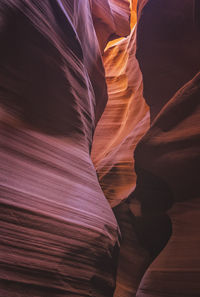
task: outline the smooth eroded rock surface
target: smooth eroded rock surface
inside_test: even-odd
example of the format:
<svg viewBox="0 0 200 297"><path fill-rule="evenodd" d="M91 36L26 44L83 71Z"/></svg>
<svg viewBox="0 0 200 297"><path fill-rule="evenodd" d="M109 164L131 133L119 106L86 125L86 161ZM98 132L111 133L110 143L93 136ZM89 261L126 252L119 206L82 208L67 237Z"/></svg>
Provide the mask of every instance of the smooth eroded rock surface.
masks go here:
<svg viewBox="0 0 200 297"><path fill-rule="evenodd" d="M144 134L149 129L149 109L143 97L143 85L141 72L135 56L136 48L136 15L137 1L132 1L130 6L131 10L131 18L127 24L131 27L131 31L128 37L116 40L109 43L104 52L103 59L106 75L106 80L108 88L108 103L95 131L94 139L92 149L92 159L96 168L100 184L108 201L114 209L115 214L120 227L122 239L121 242L116 288L114 295L116 297L130 297L135 295L142 276L150 262L149 252L144 249L138 241L135 231L135 227L133 223L133 217L127 204L123 202L134 189L136 184L136 175L134 169L134 165L133 152L138 142ZM123 1L118 1L120 9L122 5Z"/></svg>
<svg viewBox="0 0 200 297"><path fill-rule="evenodd" d="M154 261L146 272L136 296L140 297L167 296L198 296L200 289L199 285L200 275L200 261L199 256L200 242L200 238L198 230L200 213L199 208L199 198L200 194L199 183L199 177L200 163L199 159L200 151L200 129L199 125L200 119L200 74L198 73L194 78L181 88L167 104L163 108L153 122L149 130L140 142L135 150L136 170L138 177L135 197L141 202L142 215L139 220L144 225L143 229L138 229L142 242L151 253L162 238L168 231L172 238L163 238L163 243L167 244L161 253ZM171 222L172 234L170 234L170 222L168 223L169 227L158 218L163 217L167 211ZM149 228L152 223L153 229ZM164 231L161 234L159 229ZM145 221L149 224L145 226ZM149 229L151 233L149 237ZM153 236L157 233L157 237ZM165 241L169 239L168 243Z"/></svg>
<svg viewBox="0 0 200 297"><path fill-rule="evenodd" d="M136 53L143 76L144 90L144 97L150 108L151 120L151 127L136 147L135 154L135 165L137 176L137 186L134 194L141 204L141 212L136 218L135 232L138 234L139 242L147 249L154 260L145 273L136 296L140 297L171 296L199 296L200 266L199 259L200 237L198 232L199 220L199 199L200 195L199 180L200 163L199 159L200 151L200 112L199 108L200 88L200 62L199 58L200 40L198 21L199 13L197 1L147 1L140 0L138 6L137 49Z"/></svg>
<svg viewBox="0 0 200 297"><path fill-rule="evenodd" d="M154 119L166 102L186 83L200 70L200 58L199 54L200 48L200 33L199 28L195 22L194 13L195 9L194 5L195 1L187 0L170 0L166 1L160 0L138 0L138 22L137 45L137 56L143 76L144 84L144 97L150 107L151 113L151 119Z"/></svg>
<svg viewBox="0 0 200 297"><path fill-rule="evenodd" d="M0 2L0 38L1 42L0 55L1 142L1 244L0 295L8 297L47 296L112 296L115 285L115 275L118 250L119 228L111 209L100 187L90 155L93 132L107 101L107 91L99 46L93 24L91 9L89 1L46 1L10 1Z"/></svg>

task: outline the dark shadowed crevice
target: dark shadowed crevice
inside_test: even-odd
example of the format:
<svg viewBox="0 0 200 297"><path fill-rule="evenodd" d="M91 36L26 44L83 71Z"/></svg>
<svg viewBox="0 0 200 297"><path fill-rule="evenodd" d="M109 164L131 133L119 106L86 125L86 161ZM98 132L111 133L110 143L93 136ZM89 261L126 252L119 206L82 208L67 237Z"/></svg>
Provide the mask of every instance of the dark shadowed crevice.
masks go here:
<svg viewBox="0 0 200 297"><path fill-rule="evenodd" d="M135 231L138 238L141 244L150 254L152 260L159 254L166 245L170 238L172 233L172 226L171 221L169 217L166 212L172 207L173 203L173 196L170 189L166 183L160 178L147 171L140 168L135 168L138 175L137 182L137 186L135 191L134 196L139 201L141 209L141 215L134 215L134 211L130 213L132 213L132 217Z"/></svg>

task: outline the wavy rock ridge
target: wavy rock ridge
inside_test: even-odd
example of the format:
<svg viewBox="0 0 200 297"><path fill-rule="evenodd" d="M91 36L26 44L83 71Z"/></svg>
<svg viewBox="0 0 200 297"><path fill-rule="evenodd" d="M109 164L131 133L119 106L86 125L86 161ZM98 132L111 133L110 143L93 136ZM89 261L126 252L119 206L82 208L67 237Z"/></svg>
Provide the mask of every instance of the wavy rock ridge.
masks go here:
<svg viewBox="0 0 200 297"><path fill-rule="evenodd" d="M0 296L8 296L112 296L115 284L115 272L119 235L119 229L113 213L100 188L90 156L90 151L95 124L101 115L107 100L107 91L99 46L94 29L90 5L89 1L62 1L11 1L1 1L0 7L1 27L1 63L1 85L0 89L1 107L1 218L2 222L1 227L1 275Z"/></svg>
<svg viewBox="0 0 200 297"><path fill-rule="evenodd" d="M199 225L199 152L200 136L199 121L200 60L199 1L183 0L157 1L149 0L73 0L46 0L42 1L20 0L2 0L0 4L0 93L1 107L0 112L1 154L1 241L0 296L13 297L50 296L132 297L199 296L200 265L199 250L200 246Z"/></svg>

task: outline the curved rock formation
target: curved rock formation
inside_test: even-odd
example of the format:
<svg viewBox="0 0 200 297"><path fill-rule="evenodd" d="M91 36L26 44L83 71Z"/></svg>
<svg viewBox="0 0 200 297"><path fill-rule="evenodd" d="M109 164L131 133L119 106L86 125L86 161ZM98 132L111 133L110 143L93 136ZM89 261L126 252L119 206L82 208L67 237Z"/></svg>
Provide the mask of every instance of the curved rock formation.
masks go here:
<svg viewBox="0 0 200 297"><path fill-rule="evenodd" d="M94 167L90 158L90 151L95 124L101 115L107 100L107 92L99 46L93 24L89 1L62 1L6 1L0 3L0 34L1 44L0 53L1 59L0 63L1 135L1 229L1 276L0 295L8 297L15 296L25 297L30 296L112 296L115 284L115 274L119 232L117 223L110 207L99 185Z"/></svg>
<svg viewBox="0 0 200 297"><path fill-rule="evenodd" d="M103 53L108 41L121 37L126 36L130 34L130 17L131 13L130 6L130 0L90 0L91 4L92 13L94 24L95 29L99 43L102 54Z"/></svg>
<svg viewBox="0 0 200 297"><path fill-rule="evenodd" d="M142 281L136 296L140 297L169 296L198 296L200 291L199 283L200 277L200 260L199 256L200 240L198 229L199 223L199 199L200 195L199 182L199 176L200 164L199 160L200 148L200 106L199 102L200 92L200 73L196 74L200 69L199 51L200 45L198 22L194 20L193 7L194 1L152 1L139 1L139 9L137 55L144 79L144 96L150 107L152 122L151 127L139 143L135 151L136 172L138 177L135 195L141 203L141 213L136 231L143 244L153 257L157 256L159 249L163 247L170 235L170 217L172 230L171 238L164 249L148 268ZM168 235L160 241L161 233ZM163 217L167 217L164 223Z"/></svg>
<svg viewBox="0 0 200 297"><path fill-rule="evenodd" d="M138 24L136 28L137 0L119 0L2 0L0 4L0 89L1 197L0 295L4 297L47 297L75 296L110 297L200 296L200 281L199 192L199 136L200 58L199 1L183 0L138 0ZM119 255L119 242L121 230L121 247ZM135 162L132 156L135 150Z"/></svg>
<svg viewBox="0 0 200 297"><path fill-rule="evenodd" d="M194 14L194 1L188 0L171 0L167 1L157 0L138 0L138 22L137 45L137 56L143 76L144 84L144 96L151 110L151 117L153 120L166 102L171 99L173 95L199 71L200 59L199 53L200 49L200 44L199 40L200 36L199 27L195 25Z"/></svg>
<svg viewBox="0 0 200 297"><path fill-rule="evenodd" d="M135 233L135 227L133 224L133 216L128 208L127 204L120 205L134 189L136 184L136 176L134 168L133 152L138 142L149 127L149 109L143 98L143 85L141 72L135 56L136 48L136 13L137 1L132 1L131 14L131 32L128 37L116 40L109 43L104 52L103 59L106 75L106 80L108 88L108 103L95 131L94 139L92 149L92 159L96 168L100 184L106 197L114 209L115 214L120 227L122 236L117 274L117 283L114 296L117 297L123 296L124 297L134 296L136 292L142 276L150 261L149 253L141 246Z"/></svg>
<svg viewBox="0 0 200 297"><path fill-rule="evenodd" d="M138 142L149 127L149 109L145 102L142 94L143 88L142 76L135 56L136 46L136 37L135 16L136 4L132 12L133 27L131 33L128 37L109 44L104 52L103 59L106 75L106 80L108 88L108 103L95 131L92 150L92 159L97 171L99 181L105 195L109 201L112 207L116 206L130 194L134 190L136 182L136 176L134 172L134 167L133 152Z"/></svg>
<svg viewBox="0 0 200 297"><path fill-rule="evenodd" d="M162 252L147 271L139 289L137 297L164 296L198 296L200 291L199 281L200 279L200 259L199 255L200 243L200 239L198 228L200 222L199 217L199 198L200 194L198 173L200 169L199 155L200 153L200 128L198 123L200 122L200 106L199 102L200 92L200 72L180 90L175 95L162 110L152 124L150 129L138 145L135 152L138 178L138 185L136 189L137 197L141 202L143 214L143 221L147 217L150 223L154 218L160 224L159 228L163 228L163 223L157 218L158 214L165 215L162 213L173 207L168 213L172 222L172 237ZM160 179L166 182L171 192L171 195L159 181ZM154 229L151 233L151 243L154 247L159 238L153 239ZM148 227L143 232L143 238L148 232ZM153 185L151 175L155 176L155 182ZM147 177L145 177L144 170L148 172Z"/></svg>
<svg viewBox="0 0 200 297"><path fill-rule="evenodd" d="M175 94L175 95L164 107L152 124L150 129L146 134L138 145L135 151L135 157L137 161L138 170L138 174L140 174L140 168L144 169L149 172L165 181L173 193L173 201L184 201L190 199L197 198L199 195L199 178L198 174L199 166L198 157L200 152L199 147L200 140L199 136L200 132L200 128L198 124L200 119L200 106L199 102L200 88L200 74L197 75ZM140 188L142 188L142 182L139 176Z"/></svg>

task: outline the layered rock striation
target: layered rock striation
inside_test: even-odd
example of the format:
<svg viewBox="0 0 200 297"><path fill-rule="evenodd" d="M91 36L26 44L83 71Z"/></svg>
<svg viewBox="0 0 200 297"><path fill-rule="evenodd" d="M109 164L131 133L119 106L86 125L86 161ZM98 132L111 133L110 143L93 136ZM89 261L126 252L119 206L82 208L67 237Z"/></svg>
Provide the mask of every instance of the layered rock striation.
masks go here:
<svg viewBox="0 0 200 297"><path fill-rule="evenodd" d="M107 90L99 45L94 28L90 2L77 0L73 1L11 1L0 1L0 19L1 59L0 64L1 136L1 276L0 295L8 297L15 296L112 296L115 285L116 258L119 246L119 229L115 218L98 182L95 169L90 157L90 152L94 130L107 101Z"/></svg>
<svg viewBox="0 0 200 297"><path fill-rule="evenodd" d="M144 0L137 1L121 0L48 0L42 1L16 0L0 2L0 86L1 198L1 242L0 295L8 297L55 296L128 297L183 296L194 297L199 296L200 265L199 250L200 246L199 227L199 159L200 131L199 126L200 68L199 51L200 47L199 14L199 1L181 0L160 1Z"/></svg>

